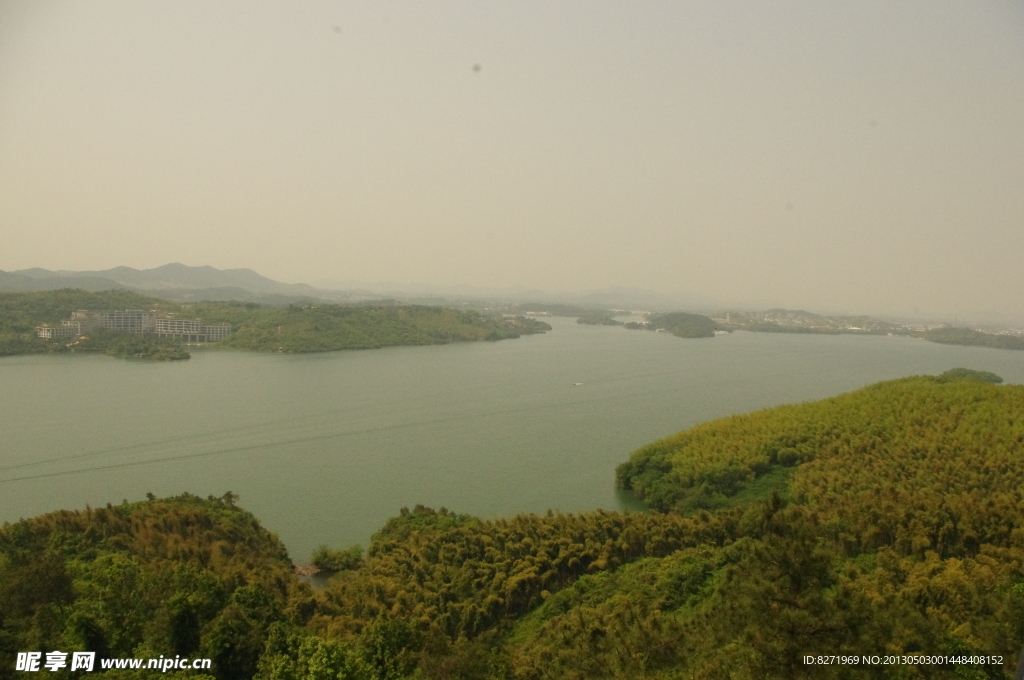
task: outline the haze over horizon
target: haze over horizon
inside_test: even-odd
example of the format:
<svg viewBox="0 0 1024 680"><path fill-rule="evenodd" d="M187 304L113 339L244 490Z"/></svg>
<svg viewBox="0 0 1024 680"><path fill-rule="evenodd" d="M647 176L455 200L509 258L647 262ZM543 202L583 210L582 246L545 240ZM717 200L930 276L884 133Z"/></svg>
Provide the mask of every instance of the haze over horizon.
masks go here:
<svg viewBox="0 0 1024 680"><path fill-rule="evenodd" d="M451 2L371 4L134 3L112 0L84 4L8 0L0 9L0 270L150 268L171 262L253 270L284 283L391 282L395 285L569 291L625 287L710 297L724 303L877 314L1024 316L1024 4L1009 1L866 3L756 2L553 5L531 1L508 6Z"/></svg>

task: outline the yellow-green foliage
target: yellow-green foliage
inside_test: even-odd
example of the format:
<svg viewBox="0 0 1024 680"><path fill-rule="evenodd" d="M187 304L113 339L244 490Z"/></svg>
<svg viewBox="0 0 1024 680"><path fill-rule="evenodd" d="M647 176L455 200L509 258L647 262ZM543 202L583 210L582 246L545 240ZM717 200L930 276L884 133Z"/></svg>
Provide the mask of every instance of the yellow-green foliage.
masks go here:
<svg viewBox="0 0 1024 680"><path fill-rule="evenodd" d="M1001 387L974 380L917 377L877 384L855 392L808 404L780 407L705 423L640 449L618 469L618 481L661 510L712 507L737 494L759 478L786 467L796 467L787 479L789 495L828 513L846 540L866 541L865 547L916 543L918 551L931 547L944 551L975 547L979 541L1005 540L1010 529L1006 524L1019 485L1024 482L1024 456L1020 455L1024 434L1024 386ZM898 516L902 534L891 518Z"/></svg>
<svg viewBox="0 0 1024 680"><path fill-rule="evenodd" d="M1012 669L1024 627L1024 599L1010 586L1021 578L1022 549L987 546L975 557L943 559L931 551L924 558L902 557L888 549L845 560L821 534L821 526L813 512L799 506L784 509L770 502L747 528L749 534L721 547L707 546L680 551L664 558L640 561L610 573L581 578L526 617L507 641L512 677L524 679L555 678L754 678L1005 677L1001 668L991 668L974 677L934 668L806 667L801 658L803 654L924 653L999 651Z"/></svg>
<svg viewBox="0 0 1024 680"><path fill-rule="evenodd" d="M296 581L286 553L278 539L261 528L253 516L235 507L230 493L223 498L205 500L189 496L73 512L61 511L3 526L0 533L0 633L0 677L14 669L13 652L21 650L95 651L101 656L130 657L144 649L147 656L206 656L214 659L218 677L251 677L264 644L267 624L284 617L290 601L300 601L302 588Z"/></svg>
<svg viewBox="0 0 1024 680"><path fill-rule="evenodd" d="M358 568L362 563L362 548L358 544L343 550L333 550L324 545L320 545L314 552L310 562L321 571L334 572Z"/></svg>
<svg viewBox="0 0 1024 680"><path fill-rule="evenodd" d="M336 576L321 595L312 625L325 633L343 635L359 632L366 623L381 615L402 617L454 639L463 636L472 637L526 612L583 574L605 571L646 556L664 556L687 545L724 539L729 532L723 520L701 521L666 515L610 513L602 511L580 514L520 515L507 520L486 521L466 516L419 507L392 520L375 537L363 568Z"/></svg>

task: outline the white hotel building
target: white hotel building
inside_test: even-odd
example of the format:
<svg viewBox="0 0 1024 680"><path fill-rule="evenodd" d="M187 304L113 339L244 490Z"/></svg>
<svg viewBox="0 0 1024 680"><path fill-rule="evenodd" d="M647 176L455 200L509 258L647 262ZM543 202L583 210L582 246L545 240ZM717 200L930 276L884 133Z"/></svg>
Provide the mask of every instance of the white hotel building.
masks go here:
<svg viewBox="0 0 1024 680"><path fill-rule="evenodd" d="M48 339L75 338L86 333L92 328L101 327L123 332L140 333L153 333L160 337L178 337L188 342L216 342L230 336L232 328L230 324L205 325L198 319L157 318L157 313L153 311L131 310L93 312L86 310L80 310L72 313L70 320L63 321L61 326L53 327L46 325L36 327L37 337Z"/></svg>
<svg viewBox="0 0 1024 680"><path fill-rule="evenodd" d="M231 334L231 324L203 325L201 321L197 319L188 320L182 319L163 318L155 320L155 327L154 332L160 337L180 337L189 342L217 342Z"/></svg>

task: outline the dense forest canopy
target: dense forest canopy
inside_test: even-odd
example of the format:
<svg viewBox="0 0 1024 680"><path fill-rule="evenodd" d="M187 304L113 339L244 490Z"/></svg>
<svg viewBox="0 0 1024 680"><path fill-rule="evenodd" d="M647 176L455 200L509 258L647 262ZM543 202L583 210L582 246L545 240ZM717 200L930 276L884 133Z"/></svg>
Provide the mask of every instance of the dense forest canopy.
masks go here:
<svg viewBox="0 0 1024 680"><path fill-rule="evenodd" d="M621 678L1005 678L1024 637L1024 386L993 384L991 375L959 368L940 377L916 377L882 383L819 402L775 408L705 423L640 449L617 470L618 481L654 506L653 512L525 515L487 520L442 509L404 509L374 536L368 550L320 548L314 559L336 573L320 591L297 579L284 548L227 494L221 498L180 497L46 515L0 528L0 677L10 677L15 650L95 650L114 656L194 655L212 658L216 678L305 679L489 678L510 680ZM1005 663L982 667L804 666L801 655L812 653L1002 654Z"/></svg>
<svg viewBox="0 0 1024 680"><path fill-rule="evenodd" d="M962 368L955 368L944 372L939 377L946 380L961 379L969 379L978 380L995 384L999 384L1003 382L1003 378L991 372Z"/></svg>

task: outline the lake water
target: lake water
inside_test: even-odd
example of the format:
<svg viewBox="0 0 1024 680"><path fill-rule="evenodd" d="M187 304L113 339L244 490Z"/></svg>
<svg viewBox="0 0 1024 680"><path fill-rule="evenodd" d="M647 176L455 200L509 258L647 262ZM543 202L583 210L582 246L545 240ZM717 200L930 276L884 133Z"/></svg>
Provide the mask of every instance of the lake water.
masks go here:
<svg viewBox="0 0 1024 680"><path fill-rule="evenodd" d="M938 372L960 366L996 372L1012 383L1024 383L1024 352L949 346L896 337L759 334L740 332L712 339L684 340L665 334L576 324L570 319L554 318L554 332L507 341L301 355L197 351L188 362L141 363L96 356L36 356L0 358L0 522L56 510L189 492L203 496L237 492L241 503L283 539L295 561L305 561L316 546L362 544L403 506L421 504L489 517L555 510L622 509L631 502L614 488L614 469L637 447L702 421L760 408L827 397L885 379Z"/></svg>

